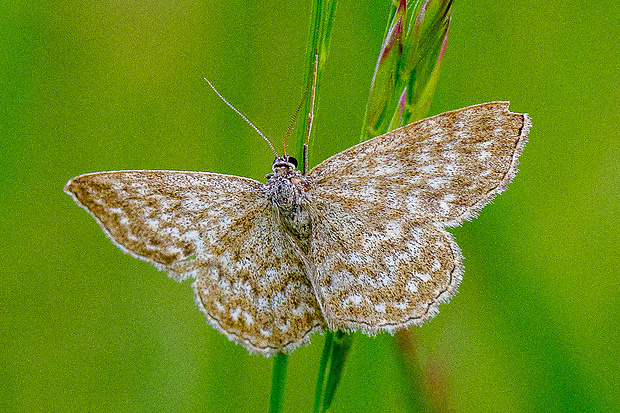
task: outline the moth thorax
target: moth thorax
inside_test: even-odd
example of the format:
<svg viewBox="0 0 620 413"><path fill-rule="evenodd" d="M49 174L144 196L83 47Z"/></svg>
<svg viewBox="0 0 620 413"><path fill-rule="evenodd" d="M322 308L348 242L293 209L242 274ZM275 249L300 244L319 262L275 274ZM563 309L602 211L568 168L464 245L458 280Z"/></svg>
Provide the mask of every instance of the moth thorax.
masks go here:
<svg viewBox="0 0 620 413"><path fill-rule="evenodd" d="M308 247L307 242L310 232L310 217L306 208L307 203L305 199L306 195L306 181L299 171L294 170L282 175L276 171L269 180L267 184L269 195L274 206L277 210L282 223L288 232L299 242L299 246L304 253L307 253Z"/></svg>
<svg viewBox="0 0 620 413"><path fill-rule="evenodd" d="M281 210L293 211L299 203L302 194L302 188L295 184L298 180L298 171L290 171L286 173L279 174L277 169L274 174L270 179L268 183L270 195L273 203Z"/></svg>

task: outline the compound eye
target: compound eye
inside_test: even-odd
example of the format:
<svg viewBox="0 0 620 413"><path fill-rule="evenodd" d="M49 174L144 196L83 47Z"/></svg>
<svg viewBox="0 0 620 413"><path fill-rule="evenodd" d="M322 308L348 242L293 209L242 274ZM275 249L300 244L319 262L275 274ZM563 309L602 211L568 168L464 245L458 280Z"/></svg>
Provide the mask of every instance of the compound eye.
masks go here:
<svg viewBox="0 0 620 413"><path fill-rule="evenodd" d="M298 162L294 157L290 156L288 156L288 162L292 164L296 168L298 166Z"/></svg>

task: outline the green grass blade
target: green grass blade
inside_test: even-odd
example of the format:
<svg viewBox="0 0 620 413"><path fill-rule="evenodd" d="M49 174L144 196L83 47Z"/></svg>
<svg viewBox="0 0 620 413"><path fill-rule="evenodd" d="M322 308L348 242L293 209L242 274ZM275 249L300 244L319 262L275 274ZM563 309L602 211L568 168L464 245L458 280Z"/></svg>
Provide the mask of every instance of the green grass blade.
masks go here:
<svg viewBox="0 0 620 413"><path fill-rule="evenodd" d="M327 369L327 365L331 357L331 351L333 340L333 332L328 330L325 334L325 342L320 362L316 385L315 390L315 396L314 401L313 412L316 413L320 412L321 402L323 394L324 386L325 374Z"/></svg>
<svg viewBox="0 0 620 413"><path fill-rule="evenodd" d="M323 412L327 411L331 405L344 370L344 365L349 351L353 343L353 335L338 330L335 334L332 349L330 369L325 388L323 402Z"/></svg>
<svg viewBox="0 0 620 413"><path fill-rule="evenodd" d="M275 355L273 358L274 362L273 366L272 383L272 387L270 401L270 413L277 413L281 411L282 403L284 394L285 380L286 380L288 356L285 354L280 353Z"/></svg>
<svg viewBox="0 0 620 413"><path fill-rule="evenodd" d="M316 102L315 113L318 106L322 76L329 53L330 43L337 0L315 0L313 3L312 14L310 29L306 51L306 62L304 78L304 85L310 85L314 77L315 56L318 52L318 61L316 91ZM310 93L309 93L299 114L300 125L297 129L296 147L297 159L301 162L303 158L303 144L306 138L307 122L310 111L311 104ZM309 145L313 144L312 138Z"/></svg>

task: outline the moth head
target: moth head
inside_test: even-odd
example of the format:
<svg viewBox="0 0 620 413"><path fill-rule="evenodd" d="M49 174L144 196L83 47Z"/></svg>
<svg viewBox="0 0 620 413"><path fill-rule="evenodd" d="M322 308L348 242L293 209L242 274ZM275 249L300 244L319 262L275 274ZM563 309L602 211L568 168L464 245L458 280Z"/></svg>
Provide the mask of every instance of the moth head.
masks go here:
<svg viewBox="0 0 620 413"><path fill-rule="evenodd" d="M293 157L286 155L276 157L273 163L272 168L273 172L281 171L286 172L290 171L295 170L298 164L297 160Z"/></svg>

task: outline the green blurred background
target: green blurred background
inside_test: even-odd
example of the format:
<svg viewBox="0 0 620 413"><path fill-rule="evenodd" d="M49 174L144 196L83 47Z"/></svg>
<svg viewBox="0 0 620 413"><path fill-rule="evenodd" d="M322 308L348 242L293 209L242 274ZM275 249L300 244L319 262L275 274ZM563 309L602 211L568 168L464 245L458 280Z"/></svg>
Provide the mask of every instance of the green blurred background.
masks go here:
<svg viewBox="0 0 620 413"><path fill-rule="evenodd" d="M0 299L0 411L218 411L268 411L272 360L250 355L208 326L193 302L190 282L176 283L144 262L125 256L107 240L94 221L61 191L66 180L81 173L122 169L168 169L222 172L261 179L269 171L273 156L265 143L206 86L204 75L278 145L301 95L310 2L176 1L97 2L86 0L69 2L0 2L0 256L2 260ZM466 259L466 273L458 293L431 323L415 330L419 360L429 377L437 377L452 412L619 411L620 225L620 8L617 1L456 1L444 64L430 115L490 100L511 100L511 110L530 113L534 124L515 182L476 218L453 231ZM339 5L315 123L312 165L358 141L371 77L387 19L389 1L343 2ZM409 411L408 384L391 335L355 338L333 411ZM312 344L290 355L284 411L310 412L323 337L315 334Z"/></svg>

